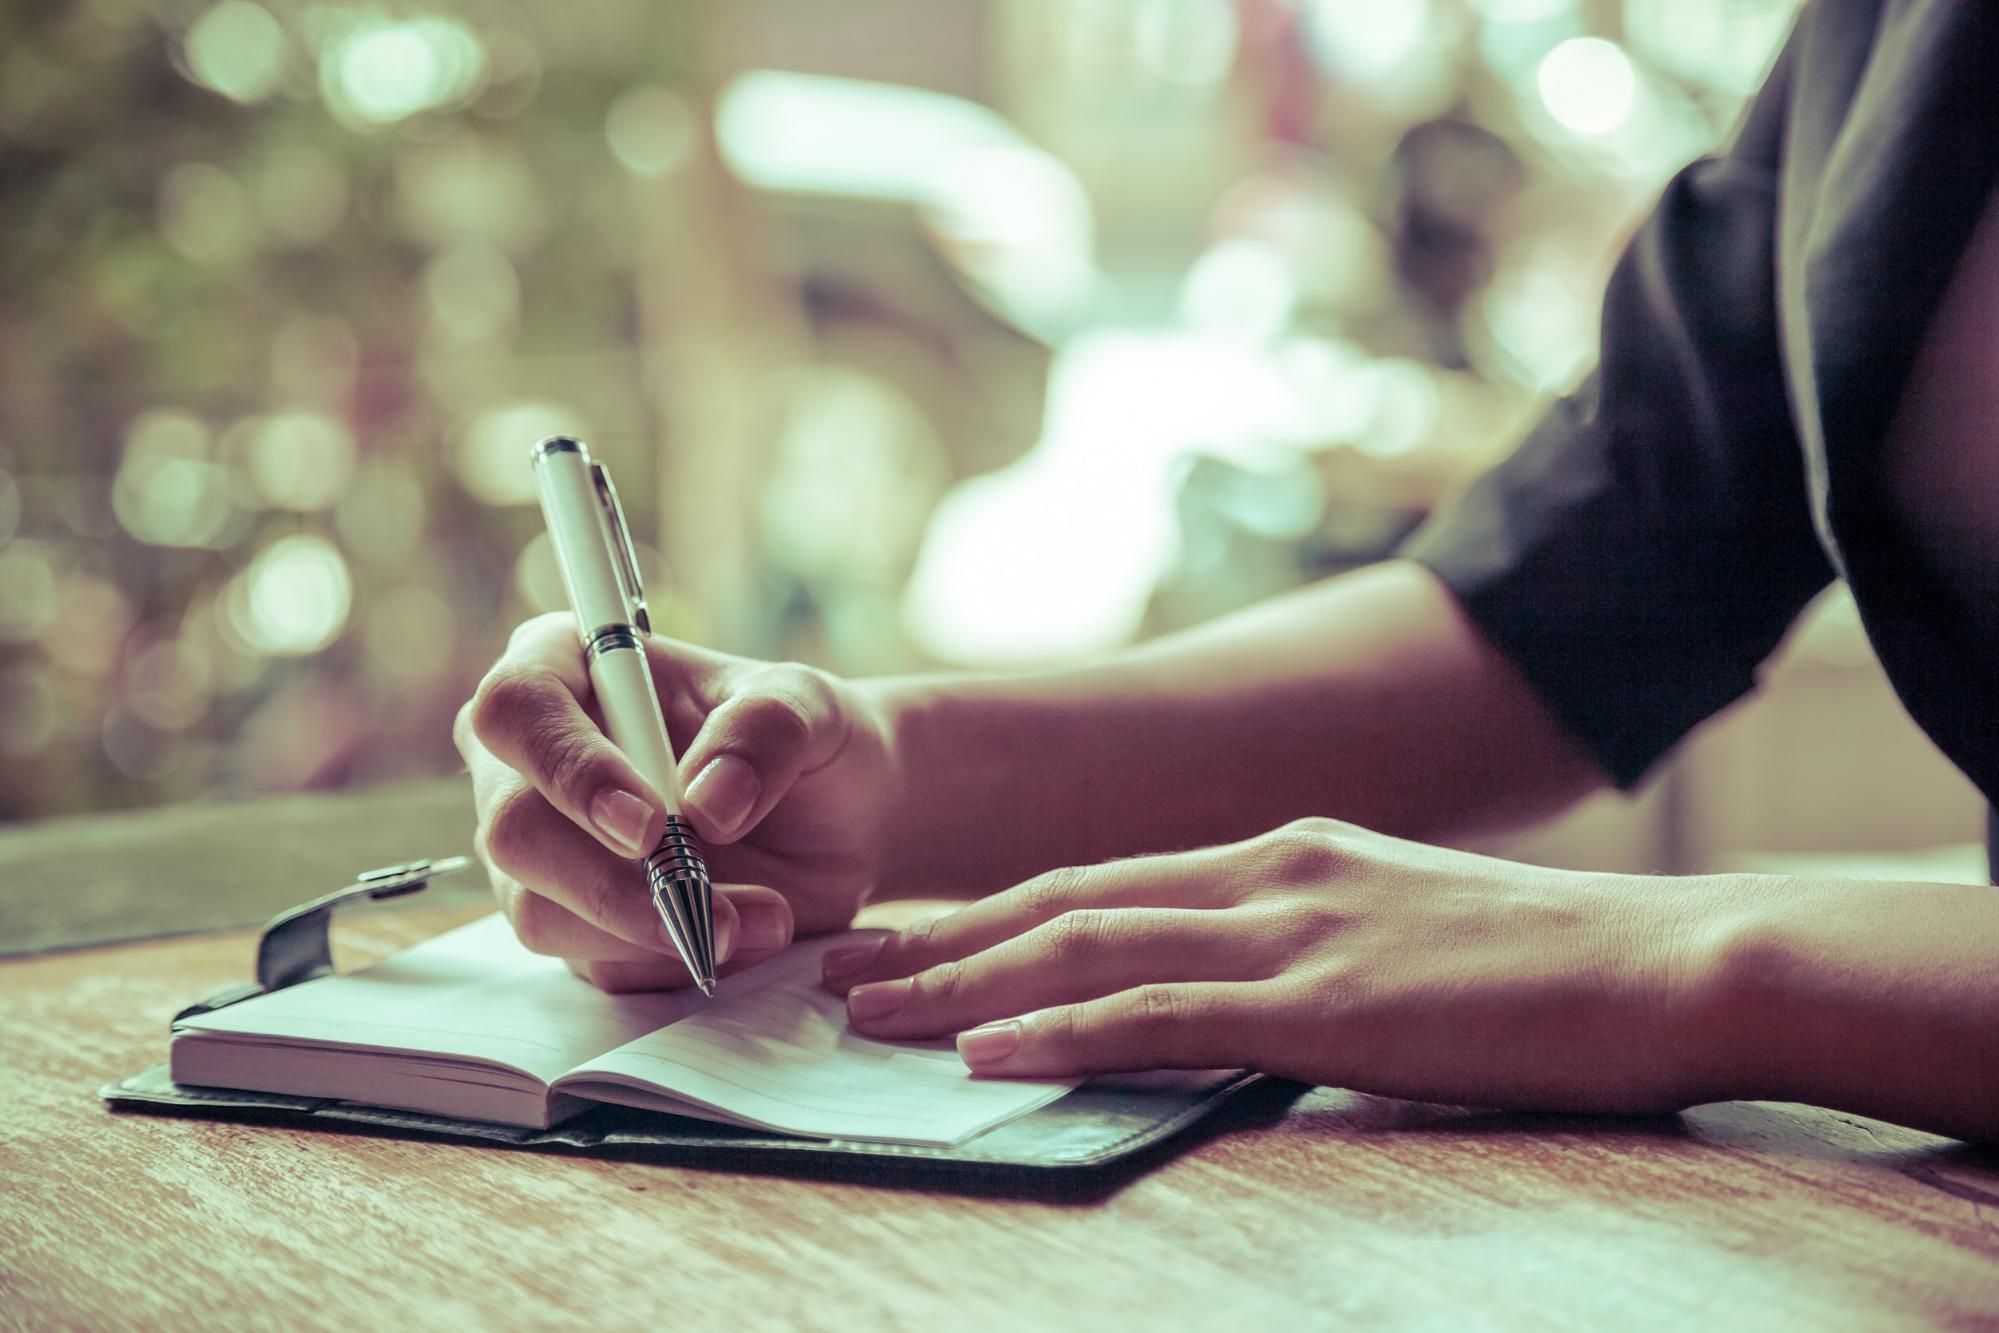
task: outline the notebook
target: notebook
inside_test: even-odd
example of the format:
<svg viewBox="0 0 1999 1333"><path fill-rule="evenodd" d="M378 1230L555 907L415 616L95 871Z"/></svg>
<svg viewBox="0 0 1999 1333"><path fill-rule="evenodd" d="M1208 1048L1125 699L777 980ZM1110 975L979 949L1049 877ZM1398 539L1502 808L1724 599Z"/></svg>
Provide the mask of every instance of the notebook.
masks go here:
<svg viewBox="0 0 1999 1333"><path fill-rule="evenodd" d="M527 953L500 916L487 916L356 973L323 976L175 1022L170 1058L173 1083L322 1099L543 1130L604 1102L807 1138L938 1147L954 1146L1045 1105L1071 1090L1077 1082L973 1079L948 1042L885 1044L849 1032L842 1002L819 985L821 955L869 934L854 932L800 942L777 957L726 977L713 1000L691 991L610 996L572 975L560 961Z"/></svg>

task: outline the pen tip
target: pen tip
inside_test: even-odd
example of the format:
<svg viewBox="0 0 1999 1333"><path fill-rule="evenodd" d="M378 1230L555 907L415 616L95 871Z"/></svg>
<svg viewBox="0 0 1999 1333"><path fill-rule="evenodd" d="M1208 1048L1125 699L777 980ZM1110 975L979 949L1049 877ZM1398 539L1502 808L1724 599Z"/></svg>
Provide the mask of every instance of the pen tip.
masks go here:
<svg viewBox="0 0 1999 1333"><path fill-rule="evenodd" d="M695 980L699 988L706 997L713 998L716 992L716 983L712 978L697 976Z"/></svg>

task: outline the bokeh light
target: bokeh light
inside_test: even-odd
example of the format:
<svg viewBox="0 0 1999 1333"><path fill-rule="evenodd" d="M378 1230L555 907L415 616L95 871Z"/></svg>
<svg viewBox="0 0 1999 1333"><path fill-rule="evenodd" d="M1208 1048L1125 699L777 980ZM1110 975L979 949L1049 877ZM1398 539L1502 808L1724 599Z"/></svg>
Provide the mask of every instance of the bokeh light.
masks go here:
<svg viewBox="0 0 1999 1333"><path fill-rule="evenodd" d="M0 548L0 640L24 641L34 639L54 618L57 607L56 577L50 549L44 542L23 538Z"/></svg>
<svg viewBox="0 0 1999 1333"><path fill-rule="evenodd" d="M226 469L209 462L188 459L132 457L120 468L113 483L112 502L120 523L134 538L149 545L173 547L207 547L223 545L236 529L239 513L233 494L233 478Z"/></svg>
<svg viewBox="0 0 1999 1333"><path fill-rule="evenodd" d="M1638 91L1637 78L1629 57L1616 43L1597 37L1577 37L1559 43L1539 62L1535 80L1543 105L1556 122L1579 135L1605 136L1621 128L1632 115Z"/></svg>
<svg viewBox="0 0 1999 1333"><path fill-rule="evenodd" d="M268 10L250 0L224 0L201 15L189 28L186 39L187 62L194 76L207 86L237 102L250 103L263 99L277 88L286 70L286 36L281 26Z"/></svg>
<svg viewBox="0 0 1999 1333"><path fill-rule="evenodd" d="M263 499L273 507L307 513L327 508L340 498L352 481L356 464L356 448L351 434L343 424L323 414L299 409L268 415L253 427L248 458L250 478Z"/></svg>
<svg viewBox="0 0 1999 1333"><path fill-rule="evenodd" d="M683 98L669 89L655 84L630 89L613 102L606 116L605 132L607 142L616 159L628 170L639 176L660 176L668 174L682 161L689 149L693 133L692 116Z"/></svg>
<svg viewBox="0 0 1999 1333"><path fill-rule="evenodd" d="M352 583L346 563L334 545L315 535L300 534L279 539L260 553L230 587L227 597L227 624L240 643L253 652L274 656L294 656L315 653L332 642L346 625L352 602Z"/></svg>
<svg viewBox="0 0 1999 1333"><path fill-rule="evenodd" d="M1181 316L1190 323L1248 337L1270 337L1280 332L1288 323L1298 298L1297 277L1276 246L1254 238L1233 238L1213 245L1196 261L1187 274L1180 298Z"/></svg>
<svg viewBox="0 0 1999 1333"><path fill-rule="evenodd" d="M486 53L476 33L460 20L433 15L399 20L371 14L357 19L325 45L321 59L321 87L329 107L342 118L363 126L387 125L429 110L452 106L477 93Z"/></svg>
<svg viewBox="0 0 1999 1333"><path fill-rule="evenodd" d="M210 441L207 427L186 413L161 409L139 414L127 428L122 457L111 487L111 505L120 525L136 540L154 546L200 548L226 546L240 533L242 516L232 473L209 458Z"/></svg>
<svg viewBox="0 0 1999 1333"><path fill-rule="evenodd" d="M239 261L255 243L257 226L247 195L235 178L216 165L191 161L171 169L160 190L160 232L166 243L187 259L200 264L222 266Z"/></svg>
<svg viewBox="0 0 1999 1333"><path fill-rule="evenodd" d="M1206 90L1219 87L1236 58L1239 27L1235 6L1228 0L1146 0L1136 8L1134 37L1138 57L1148 68L1174 82L1193 89Z"/></svg>

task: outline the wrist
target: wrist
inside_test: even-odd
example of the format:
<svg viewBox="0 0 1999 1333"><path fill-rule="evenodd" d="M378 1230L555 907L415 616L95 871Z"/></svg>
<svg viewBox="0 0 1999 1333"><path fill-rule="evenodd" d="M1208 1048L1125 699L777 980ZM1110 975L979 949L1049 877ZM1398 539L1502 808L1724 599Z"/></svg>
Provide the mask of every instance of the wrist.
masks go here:
<svg viewBox="0 0 1999 1333"><path fill-rule="evenodd" d="M924 881L927 846L935 836L937 788L949 779L938 772L936 763L914 752L926 729L925 716L935 709L939 682L927 678L887 677L851 681L858 710L877 735L886 761L881 846L878 853L877 897L894 897L939 890L942 886Z"/></svg>
<svg viewBox="0 0 1999 1333"><path fill-rule="evenodd" d="M1069 852L1076 842L1070 822L1079 806L1057 775L1075 762L1079 740L1031 694L1007 679L965 674L879 679L865 683L864 696L881 729L895 775L879 884L885 896L978 894L1004 888L1049 867Z"/></svg>
<svg viewBox="0 0 1999 1333"><path fill-rule="evenodd" d="M1786 947L1765 912L1756 909L1752 875L1698 876L1700 886L1711 892L1688 894L1696 912L1683 935L1668 944L1678 953L1675 1037L1682 1103L1687 1105L1768 1095L1767 1089L1757 1088L1754 1072L1762 1063L1757 1054L1765 1039L1757 1025L1766 1018L1776 956ZM1685 889L1695 890L1694 881L1684 881Z"/></svg>
<svg viewBox="0 0 1999 1333"><path fill-rule="evenodd" d="M1864 1007L1855 1008L1852 969L1866 951L1864 940L1844 937L1866 932L1863 918L1879 886L1768 875L1737 874L1708 877L1718 890L1704 932L1700 978L1691 1012L1696 1015L1694 1100L1820 1101L1829 1090L1827 1074L1857 1058L1868 1041Z"/></svg>

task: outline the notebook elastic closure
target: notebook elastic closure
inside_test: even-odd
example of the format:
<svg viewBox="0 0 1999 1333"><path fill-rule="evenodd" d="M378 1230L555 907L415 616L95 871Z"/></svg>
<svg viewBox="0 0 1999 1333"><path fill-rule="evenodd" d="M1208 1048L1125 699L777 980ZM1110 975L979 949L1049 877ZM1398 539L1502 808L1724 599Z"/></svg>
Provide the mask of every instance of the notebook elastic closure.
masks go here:
<svg viewBox="0 0 1999 1333"><path fill-rule="evenodd" d="M175 1022L217 1010L264 993L280 990L334 972L329 933L335 910L357 904L372 904L418 894L434 880L466 870L470 860L463 855L435 859L423 859L362 872L351 884L282 912L264 926L257 944L254 982L231 987L186 1007L175 1015Z"/></svg>

